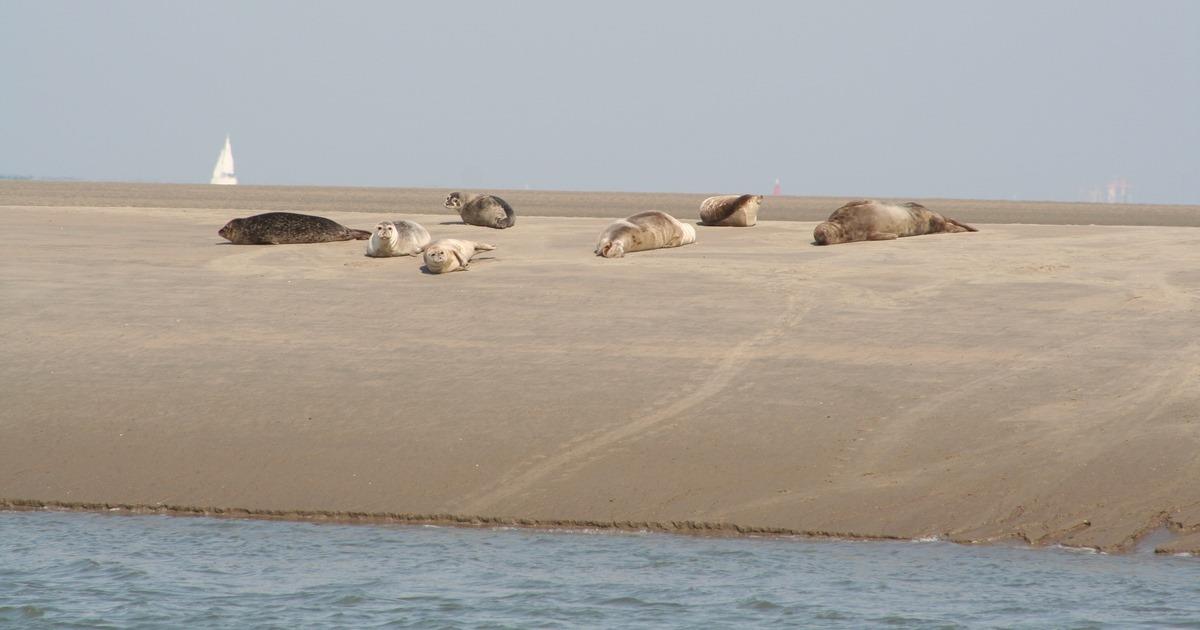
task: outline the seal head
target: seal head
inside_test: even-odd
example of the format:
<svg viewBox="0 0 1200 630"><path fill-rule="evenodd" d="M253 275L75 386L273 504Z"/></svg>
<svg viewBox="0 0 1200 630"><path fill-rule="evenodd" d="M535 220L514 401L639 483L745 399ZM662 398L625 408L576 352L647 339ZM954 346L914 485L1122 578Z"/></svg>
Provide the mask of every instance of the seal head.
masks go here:
<svg viewBox="0 0 1200 630"><path fill-rule="evenodd" d="M835 244L843 242L844 232L838 224L832 223L827 221L819 224L814 230L814 240L817 245L824 245Z"/></svg>

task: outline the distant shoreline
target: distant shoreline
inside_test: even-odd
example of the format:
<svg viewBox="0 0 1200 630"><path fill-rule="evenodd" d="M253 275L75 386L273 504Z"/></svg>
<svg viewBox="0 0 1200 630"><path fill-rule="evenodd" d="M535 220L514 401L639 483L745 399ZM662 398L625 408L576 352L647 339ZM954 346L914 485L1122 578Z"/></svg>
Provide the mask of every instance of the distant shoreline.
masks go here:
<svg viewBox="0 0 1200 630"><path fill-rule="evenodd" d="M204 184L170 184L9 180L0 180L0 206L115 207L226 209L246 212L289 211L317 214L331 212L384 213L414 212L434 214L445 212L441 200L452 189L294 186L215 186ZM1107 204L1074 202L908 198L895 200L917 201L947 215L969 222L1009 224L1172 226L1200 227L1200 205ZM595 217L619 218L652 208L678 215L690 215L703 199L714 194L740 193L749 191L716 191L705 193L583 192L570 191L489 189L512 203L520 216ZM803 197L785 196L764 196L761 220L820 221L852 197Z"/></svg>

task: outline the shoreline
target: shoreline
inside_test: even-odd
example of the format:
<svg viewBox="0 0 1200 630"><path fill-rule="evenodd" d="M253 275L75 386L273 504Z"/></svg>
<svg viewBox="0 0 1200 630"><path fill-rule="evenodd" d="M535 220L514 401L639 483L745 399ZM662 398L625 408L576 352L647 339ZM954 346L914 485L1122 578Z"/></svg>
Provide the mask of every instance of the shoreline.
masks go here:
<svg viewBox="0 0 1200 630"><path fill-rule="evenodd" d="M1171 540L1155 543L1153 554L1193 557L1200 556L1200 546L1180 546L1180 542L1200 532L1179 530L1164 519L1153 521L1125 544L1111 548L1065 545L1058 542L1044 542L1015 534L984 540L969 540L937 535L916 538L882 535L868 535L849 532L797 531L784 528L760 528L735 524L690 521L654 522L535 519L469 516L450 514L420 514L294 510L260 510L236 507L205 507L170 505L141 505L0 498L0 512L57 512L110 514L120 516L157 515L184 518L238 519L345 525L379 526L383 525L451 527L469 529L507 528L532 531L571 532L653 533L670 535L743 539L758 538L810 541L883 542L940 542L968 546L1002 546L1006 543L1029 549L1045 549L1058 548L1115 555L1127 555L1135 552L1142 541L1158 532L1168 532Z"/></svg>
<svg viewBox="0 0 1200 630"><path fill-rule="evenodd" d="M810 541L889 542L941 542L971 546L1002 545L1007 542L1031 549L1060 548L1117 555L1131 553L1143 539L1166 526L1162 523L1153 523L1128 544L1109 549L1085 546L1075 547L1058 543L1044 543L1014 535L988 540L964 540L935 535L917 538L822 531L796 531L783 528L761 528L736 524L689 521L653 522L534 519L455 515L451 514L419 514L293 510L262 510L234 507L204 507L169 505L139 505L18 499L0 499L0 512L69 512L139 516L143 515L337 524L370 526L383 525L455 527L469 529L509 528L533 531L648 533L701 537L794 539ZM1181 553L1156 549L1155 554ZM1196 550L1182 552L1189 554L1200 553Z"/></svg>

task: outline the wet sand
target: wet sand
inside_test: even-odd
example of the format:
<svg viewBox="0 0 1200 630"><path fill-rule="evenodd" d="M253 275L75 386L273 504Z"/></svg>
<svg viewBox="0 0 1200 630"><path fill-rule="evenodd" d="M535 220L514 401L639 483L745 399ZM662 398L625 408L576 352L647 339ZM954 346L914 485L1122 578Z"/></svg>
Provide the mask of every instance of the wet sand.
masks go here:
<svg viewBox="0 0 1200 630"><path fill-rule="evenodd" d="M217 191L208 187L62 184L0 184L0 222L9 238L0 256L0 400L0 498L8 503L240 509L242 514L590 525L985 541L1018 540L1122 550L1162 525L1184 534L1159 549L1194 552L1200 544L1200 343L1200 228L1000 224L1015 217L1050 215L1047 205L1021 204L989 214L987 203L947 214L980 224L981 232L819 248L810 244L813 221L801 212L748 229L698 227L698 244L604 260L590 254L607 216L623 216L648 204L692 220L701 195L638 195L522 192L507 196L520 213L516 229L501 231L465 226L436 211L441 191L359 192L368 201L319 210L320 200L341 198L335 189L292 189ZM256 247L226 245L215 232L228 219L303 199L310 205L292 206L368 230L379 219L407 216L425 224L436 237L467 237L496 244L468 272L437 276L421 273L418 259L366 259L362 242ZM1093 206L1062 215L1063 223L1135 223L1157 212L1166 220L1197 221L1198 208L1151 206L1130 210ZM768 197L761 216L778 218Z"/></svg>

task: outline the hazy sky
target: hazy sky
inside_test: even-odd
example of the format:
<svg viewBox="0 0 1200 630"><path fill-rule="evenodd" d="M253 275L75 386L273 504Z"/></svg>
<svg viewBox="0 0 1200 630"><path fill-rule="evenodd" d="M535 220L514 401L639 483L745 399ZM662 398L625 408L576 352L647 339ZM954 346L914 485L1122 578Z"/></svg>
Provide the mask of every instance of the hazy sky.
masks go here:
<svg viewBox="0 0 1200 630"><path fill-rule="evenodd" d="M1072 200L1116 177L1127 178L1137 201L1200 203L1200 1L704 2L64 2L0 0L0 174L187 183L206 182L228 131L241 183L767 193L778 176L785 193L846 196L1007 198Z"/></svg>

